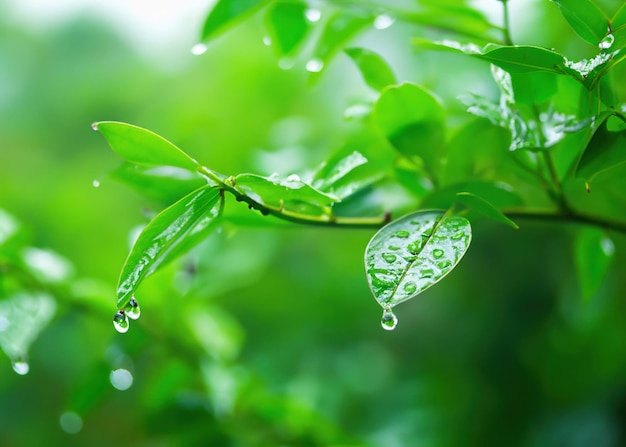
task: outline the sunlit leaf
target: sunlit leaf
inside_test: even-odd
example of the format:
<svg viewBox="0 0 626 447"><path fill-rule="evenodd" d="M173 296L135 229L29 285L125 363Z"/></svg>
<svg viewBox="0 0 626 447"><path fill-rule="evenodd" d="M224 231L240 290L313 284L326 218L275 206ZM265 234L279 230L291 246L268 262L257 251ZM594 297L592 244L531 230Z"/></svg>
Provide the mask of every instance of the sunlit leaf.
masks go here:
<svg viewBox="0 0 626 447"><path fill-rule="evenodd" d="M394 86L384 89L374 108L373 115L374 122L393 146L403 155L409 157L420 156L432 176L439 170L440 151L445 138L445 114L442 106L436 98L424 89L414 84L404 83L398 86Z"/></svg>
<svg viewBox="0 0 626 447"><path fill-rule="evenodd" d="M503 214L500 210L486 200L476 195L469 192L459 192L457 195L457 202L461 203L473 210L486 217L509 226L515 229L519 229L519 226L514 222Z"/></svg>
<svg viewBox="0 0 626 447"><path fill-rule="evenodd" d="M381 90L388 86L396 83L395 75L384 59L376 53L368 49L355 47L346 49L345 51L358 67L363 77L366 84L375 90Z"/></svg>
<svg viewBox="0 0 626 447"><path fill-rule="evenodd" d="M203 26L201 36L202 40L207 40L222 32L230 26L239 21L247 17L265 4L270 0L218 0L208 14Z"/></svg>
<svg viewBox="0 0 626 447"><path fill-rule="evenodd" d="M575 241L575 259L578 278L582 297L586 302L595 295L601 286L611 264L615 252L615 248L611 239L601 229L590 227L584 227L578 231Z"/></svg>
<svg viewBox="0 0 626 447"><path fill-rule="evenodd" d="M290 55L297 50L301 46L311 27L305 16L307 5L303 2L298 0L289 2L278 2L270 6L265 17L270 39L272 45L280 56L285 56Z"/></svg>
<svg viewBox="0 0 626 447"><path fill-rule="evenodd" d="M593 45L598 45L606 35L609 23L608 18L600 8L593 2L589 0L552 0L559 8L564 17L577 34L586 41Z"/></svg>
<svg viewBox="0 0 626 447"><path fill-rule="evenodd" d="M340 181L357 168L369 162L360 152L354 151L346 155L342 151L338 151L327 161L322 165L314 175L312 183L315 188L323 191L327 191L340 198L344 198L347 191L344 187L341 195L335 192L338 188Z"/></svg>
<svg viewBox="0 0 626 447"><path fill-rule="evenodd" d="M102 133L113 150L128 161L137 164L152 166L171 166L194 171L200 166L196 161L174 145L160 136L148 130L130 124L108 121L110 122L98 122L93 125L94 129Z"/></svg>
<svg viewBox="0 0 626 447"><path fill-rule="evenodd" d="M464 217L449 215L436 211L420 211L403 217L383 227L370 241L365 252L365 266L368 283L373 295L382 307L389 308L414 297L439 281L453 269L464 255L471 241L471 228L469 223Z"/></svg>
<svg viewBox="0 0 626 447"><path fill-rule="evenodd" d="M585 179L587 183L591 183L595 176L601 173L626 163L626 131L612 132L607 129L607 123L606 119L597 130L593 136L581 158L576 171L576 175Z"/></svg>
<svg viewBox="0 0 626 447"><path fill-rule="evenodd" d="M206 229L215 219L219 213L218 201L220 196L219 189L211 186L205 186L191 193L157 215L143 230L136 241L123 267L117 287L117 308L124 308L143 279L154 272L157 268L174 259L171 253L181 244L185 244L185 249L191 248L185 241L191 240L199 242L194 236L198 231Z"/></svg>

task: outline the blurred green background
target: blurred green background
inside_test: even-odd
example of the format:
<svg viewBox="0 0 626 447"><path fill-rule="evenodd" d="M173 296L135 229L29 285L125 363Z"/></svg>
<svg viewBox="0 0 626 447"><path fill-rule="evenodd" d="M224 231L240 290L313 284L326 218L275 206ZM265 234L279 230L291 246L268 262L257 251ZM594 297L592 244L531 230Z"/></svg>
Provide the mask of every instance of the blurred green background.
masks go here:
<svg viewBox="0 0 626 447"><path fill-rule="evenodd" d="M445 281L398 309L399 327L391 334L380 329L380 309L367 288L361 257L373 231L228 224L184 259L145 281L137 297L144 313L125 335L112 328L117 275L128 251L132 232L166 204L140 196L108 176L121 163L90 125L97 120L126 121L155 131L219 172L287 173L317 166L345 139L354 124L344 119L343 110L371 95L346 56L339 54L317 83L311 84L302 63L283 71L264 43L260 17L245 22L210 44L207 52L197 57L189 52L204 17L182 13L181 36L168 45L158 40L144 53L114 22L86 9L43 26L16 14L14 5L0 3L0 207L20 221L19 243L51 250L66 258L74 267L62 280L32 286L54 296L57 312L29 349L29 374L16 375L7 356L0 363L0 444L4 446L214 446L626 446L626 286L623 280L625 237L615 236L617 257L603 287L589 303L580 299L571 245L576 226L522 222L519 232L482 222L475 227L474 242L463 262ZM371 30L356 41L385 55L401 78L432 88L460 120L467 119L456 96L463 91L494 92L483 64L443 54L413 53L409 41L422 30L398 23L385 31ZM538 1L513 3L513 40L539 44L580 57L588 57L553 4ZM22 286L7 280L3 287L11 292Z"/></svg>

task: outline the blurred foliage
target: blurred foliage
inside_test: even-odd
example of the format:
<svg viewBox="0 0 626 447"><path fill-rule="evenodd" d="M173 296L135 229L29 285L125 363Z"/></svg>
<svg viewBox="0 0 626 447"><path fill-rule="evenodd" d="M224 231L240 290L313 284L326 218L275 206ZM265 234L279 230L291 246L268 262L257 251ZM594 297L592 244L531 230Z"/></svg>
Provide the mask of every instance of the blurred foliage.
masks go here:
<svg viewBox="0 0 626 447"><path fill-rule="evenodd" d="M82 16L43 33L10 24L0 5L0 346L9 359L0 363L0 437L3 446L75 445L366 446L618 446L626 444L626 325L626 287L620 275L626 258L623 233L597 231L580 224L516 220L519 231L484 220L475 225L472 246L461 263L443 282L404 306L397 330L385 334L362 272L363 252L374 231L370 229L326 229L288 224L248 211L246 204L227 199L228 220L184 257L169 264L142 283L137 295L144 314L127 335L117 334L111 324L118 270L139 230L187 190L183 182L174 193L153 186L147 199L112 179L146 190L146 173L124 165L89 128L92 122L113 118L156 131L206 165L222 172L288 176L359 151L370 161L358 167L369 179L369 166L384 167L384 177L362 184L363 194L341 204L341 215L376 215L391 208L397 216L422 204L446 208L459 191L488 198L499 209L527 204L550 206L544 190L527 182L528 174L509 154L512 128L490 115L496 102L507 112L532 119L532 108L497 101L506 94L506 79L493 77L486 62L459 54L414 50L412 38L445 39L456 28L460 39L482 45L502 38L499 29L461 1L387 2L397 15L389 28L374 16L355 15L350 1L332 1L319 24L345 23L347 32L335 41L315 20L295 20L291 34L276 26L264 45L265 27L301 15L302 3L265 10L262 1L245 1L233 10L226 6L197 33L225 32L199 57L190 55L179 69L164 71L152 65L97 19ZM398 158L382 136L363 129L382 82L413 82L435 92L446 113L445 149L456 155L442 168L437 194L429 195L432 185L415 177L416 164ZM575 60L595 57L596 27L577 37L577 18L560 12L573 2L533 1L532 7L511 0L512 41L550 48ZM583 180L569 179L562 186L575 210L624 219L624 166L594 178L589 195ZM311 56L322 62L321 72L306 73L307 60L293 57L310 49L298 40L318 31L322 43ZM545 74L540 97L581 87L573 78ZM606 75L615 98L625 98L624 67L618 64ZM473 92L472 104L496 124L470 116L458 95ZM582 144L573 133L549 149L558 156L568 146ZM564 93L558 110L572 111L580 104ZM227 24L229 14L247 13L244 21ZM568 170L567 159L556 169L563 179ZM606 11L621 2L596 2ZM606 85L600 83L601 100L608 100ZM511 85L529 85L513 75ZM344 5L352 13L341 23ZM339 52L343 44L360 51ZM347 195L346 182L334 190Z"/></svg>

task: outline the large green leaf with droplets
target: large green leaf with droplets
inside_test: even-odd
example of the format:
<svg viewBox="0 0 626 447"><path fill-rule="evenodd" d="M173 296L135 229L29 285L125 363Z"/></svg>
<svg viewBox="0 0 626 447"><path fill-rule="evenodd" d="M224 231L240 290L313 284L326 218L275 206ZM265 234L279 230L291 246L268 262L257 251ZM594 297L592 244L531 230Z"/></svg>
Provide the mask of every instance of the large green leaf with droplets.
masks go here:
<svg viewBox="0 0 626 447"><path fill-rule="evenodd" d="M205 186L194 191L160 213L146 226L137 239L122 269L117 288L117 308L122 308L127 304L142 280L163 265L192 248L192 246L201 241L219 213L218 201L220 196L219 188L211 186Z"/></svg>
<svg viewBox="0 0 626 447"><path fill-rule="evenodd" d="M377 232L370 241L365 252L365 268L370 289L381 306L385 309L389 309L402 302L409 300L441 280L456 266L465 253L471 241L471 228L468 220L460 216L446 215L441 211L420 211L403 217L387 225Z"/></svg>
<svg viewBox="0 0 626 447"><path fill-rule="evenodd" d="M597 45L604 37L607 32L608 24L608 18L604 12L593 2L589 0L551 0L557 4L563 16L578 35L592 45Z"/></svg>

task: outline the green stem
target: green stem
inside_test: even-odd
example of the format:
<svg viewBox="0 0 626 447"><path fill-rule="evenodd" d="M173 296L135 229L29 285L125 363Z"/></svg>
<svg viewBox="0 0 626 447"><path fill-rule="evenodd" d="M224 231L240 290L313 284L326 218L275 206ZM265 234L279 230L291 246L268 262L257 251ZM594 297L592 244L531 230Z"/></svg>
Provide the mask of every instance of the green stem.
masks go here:
<svg viewBox="0 0 626 447"><path fill-rule="evenodd" d="M604 218L585 214L570 210L558 212L554 212L537 210L511 209L507 210L503 210L503 214L512 219L527 219L551 222L564 223L568 222L578 224L589 225L626 234L626 221L621 221L608 218Z"/></svg>
<svg viewBox="0 0 626 447"><path fill-rule="evenodd" d="M217 185L224 191L233 195L237 201L244 202L252 209L258 210L264 215L272 215L283 220L301 224L348 228L379 228L390 221L392 217L388 213L383 216L377 217L341 217L330 214L312 215L302 214L282 208L260 203L238 190L234 185L234 179L230 178L224 178L209 169L205 167L199 167L198 171Z"/></svg>
<svg viewBox="0 0 626 447"><path fill-rule="evenodd" d="M510 33L510 24L508 6L508 0L500 0L502 4L503 8L503 25L502 29L503 35L503 39L506 45L514 45Z"/></svg>

